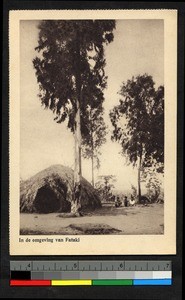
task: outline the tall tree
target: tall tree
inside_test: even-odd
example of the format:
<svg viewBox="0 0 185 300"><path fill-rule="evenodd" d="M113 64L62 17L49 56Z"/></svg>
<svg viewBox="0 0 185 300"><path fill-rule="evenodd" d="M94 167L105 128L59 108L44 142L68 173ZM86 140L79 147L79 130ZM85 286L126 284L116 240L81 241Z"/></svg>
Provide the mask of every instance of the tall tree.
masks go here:
<svg viewBox="0 0 185 300"><path fill-rule="evenodd" d="M106 142L106 126L103 117L103 109L101 105L99 108L93 109L89 107L87 115L87 120L85 124L87 128L86 132L88 133L83 137L82 142L82 153L84 157L84 158L91 159L91 164L92 182L93 188L94 186L94 170L96 166L97 170L100 166L100 162L99 157L101 155L100 148L102 144Z"/></svg>
<svg viewBox="0 0 185 300"><path fill-rule="evenodd" d="M140 202L141 196L141 174L142 168L150 166L155 162L159 162L163 164L164 160L164 87L161 86L155 91L154 82L152 76L146 74L135 77L123 84L119 93L122 97L119 102L119 105L115 107L110 113L111 122L114 128L112 138L120 143L122 147L122 154L128 158L128 162L138 167L138 197Z"/></svg>
<svg viewBox="0 0 185 300"><path fill-rule="evenodd" d="M39 96L42 104L47 108L51 109L56 116L55 120L59 123L67 121L67 127L74 133L75 141L75 158L74 181L74 190L78 189L78 193L74 193L74 199L71 209L75 214L80 208L80 185L82 173L81 166L81 146L82 122L86 115L86 109L88 105L95 108L104 100L103 95L103 90L106 86L106 77L104 73L105 60L104 55L104 45L113 41L113 30L115 27L115 21L111 20L54 20L50 21L41 21L39 25L39 34L38 45L35 49L40 53L33 61L40 90ZM93 94L99 97L92 97Z"/></svg>

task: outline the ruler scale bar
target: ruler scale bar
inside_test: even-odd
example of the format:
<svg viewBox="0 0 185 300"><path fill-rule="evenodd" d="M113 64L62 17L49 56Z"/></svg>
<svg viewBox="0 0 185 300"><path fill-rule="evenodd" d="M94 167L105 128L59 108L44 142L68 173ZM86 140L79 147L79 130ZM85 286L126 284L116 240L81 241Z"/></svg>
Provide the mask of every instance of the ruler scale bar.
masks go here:
<svg viewBox="0 0 185 300"><path fill-rule="evenodd" d="M172 269L171 265L171 261L115 261L117 260L111 261L95 261L90 261L10 261L10 270L23 271L43 271L43 267L45 271L65 271L63 270L70 271L171 271Z"/></svg>

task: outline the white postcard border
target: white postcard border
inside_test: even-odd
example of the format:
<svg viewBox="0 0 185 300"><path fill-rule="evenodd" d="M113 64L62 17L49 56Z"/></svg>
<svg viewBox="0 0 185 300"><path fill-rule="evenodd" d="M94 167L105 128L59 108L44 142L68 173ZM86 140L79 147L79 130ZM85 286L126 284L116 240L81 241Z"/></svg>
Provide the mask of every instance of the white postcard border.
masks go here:
<svg viewBox="0 0 185 300"><path fill-rule="evenodd" d="M9 201L10 215L10 255L95 255L142 254L176 254L176 159L177 131L177 10L20 10L18 11L10 11L9 16L9 53L10 57L9 66L9 70L10 74L9 79L9 116L10 138L9 142L10 150L10 161L9 165L10 175ZM56 236L19 236L20 222L19 204L20 198L20 193L19 189L20 179L20 172L19 168L20 156L20 33L19 26L20 20L40 20L43 19L164 19L164 32L165 38L164 43L165 63L164 67L165 73L165 152L165 177L164 226L164 235L106 235ZM36 238L46 239L53 238L53 243L44 241L40 243L32 241ZM66 237L80 238L78 242L70 242L65 240ZM63 238L63 242L57 242L55 239ZM25 240L21 242L21 238Z"/></svg>

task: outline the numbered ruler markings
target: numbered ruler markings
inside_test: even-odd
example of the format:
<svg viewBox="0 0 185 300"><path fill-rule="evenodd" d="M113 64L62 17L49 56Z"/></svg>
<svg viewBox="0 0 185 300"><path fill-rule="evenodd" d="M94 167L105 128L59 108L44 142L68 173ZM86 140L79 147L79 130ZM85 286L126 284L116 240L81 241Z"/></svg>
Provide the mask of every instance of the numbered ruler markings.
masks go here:
<svg viewBox="0 0 185 300"><path fill-rule="evenodd" d="M69 271L126 271L171 271L172 269L171 261L10 261L10 270L13 271L64 271L62 272Z"/></svg>

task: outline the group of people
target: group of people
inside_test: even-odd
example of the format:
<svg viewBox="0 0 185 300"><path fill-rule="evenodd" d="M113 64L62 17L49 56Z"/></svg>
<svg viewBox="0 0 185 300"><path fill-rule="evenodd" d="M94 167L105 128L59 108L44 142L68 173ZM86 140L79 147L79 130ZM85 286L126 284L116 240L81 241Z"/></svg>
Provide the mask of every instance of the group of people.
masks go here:
<svg viewBox="0 0 185 300"><path fill-rule="evenodd" d="M129 200L127 196L124 197L124 206L126 207L131 206L135 206L136 204L136 202L132 194L130 199ZM119 196L115 196L115 207L120 207L122 203L122 201L121 201Z"/></svg>

